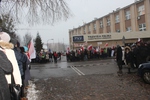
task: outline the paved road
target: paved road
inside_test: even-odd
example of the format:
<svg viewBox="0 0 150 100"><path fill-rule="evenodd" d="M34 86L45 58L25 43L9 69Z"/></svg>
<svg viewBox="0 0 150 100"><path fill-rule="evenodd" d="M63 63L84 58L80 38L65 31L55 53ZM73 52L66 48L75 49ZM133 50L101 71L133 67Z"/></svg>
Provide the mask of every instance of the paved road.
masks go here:
<svg viewBox="0 0 150 100"><path fill-rule="evenodd" d="M65 57L62 57L62 60L57 63L53 63L39 64L32 64L31 74L32 78L43 79L43 78L56 77L64 77L68 76L66 77L76 76L97 74L116 74L118 70L118 68L114 59L105 59L89 61L72 62L67 62ZM127 72L127 70L125 66L124 65L124 69L123 72ZM137 70L133 70L134 72Z"/></svg>
<svg viewBox="0 0 150 100"><path fill-rule="evenodd" d="M32 64L31 75L34 78L40 78L40 79L52 77L57 77L74 76L82 75L99 74L111 74L116 73L116 72L118 69L114 60L115 59L100 60L92 61L88 61L72 62L66 62L66 61L65 57L62 57L62 60L57 63L53 63L39 64Z"/></svg>

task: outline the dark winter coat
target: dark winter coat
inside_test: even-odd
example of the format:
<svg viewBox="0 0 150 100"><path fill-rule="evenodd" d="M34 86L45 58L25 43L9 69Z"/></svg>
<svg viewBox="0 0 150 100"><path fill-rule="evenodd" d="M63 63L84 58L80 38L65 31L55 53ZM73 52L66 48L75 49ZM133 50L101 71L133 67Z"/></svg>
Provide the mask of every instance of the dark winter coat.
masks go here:
<svg viewBox="0 0 150 100"><path fill-rule="evenodd" d="M21 75L22 77L24 74L23 63L27 62L26 61L26 56L25 58L24 53L23 55L19 49L15 47L14 50L14 51L18 64Z"/></svg>
<svg viewBox="0 0 150 100"><path fill-rule="evenodd" d="M13 69L11 62L10 62L6 56L3 51L0 50L0 100L10 100L10 94L7 81L5 77L5 74L9 74L12 73Z"/></svg>
<svg viewBox="0 0 150 100"><path fill-rule="evenodd" d="M117 49L116 54L116 58L117 62L122 62L122 54L123 56L122 52L122 48L119 46Z"/></svg>
<svg viewBox="0 0 150 100"><path fill-rule="evenodd" d="M127 54L125 51L125 57L127 65L128 63L132 63L132 57L133 59L132 52L130 50Z"/></svg>
<svg viewBox="0 0 150 100"><path fill-rule="evenodd" d="M136 47L136 48L134 52L136 58L137 64L138 67L139 65L146 62L146 60L148 53L149 52L145 46L140 46Z"/></svg>

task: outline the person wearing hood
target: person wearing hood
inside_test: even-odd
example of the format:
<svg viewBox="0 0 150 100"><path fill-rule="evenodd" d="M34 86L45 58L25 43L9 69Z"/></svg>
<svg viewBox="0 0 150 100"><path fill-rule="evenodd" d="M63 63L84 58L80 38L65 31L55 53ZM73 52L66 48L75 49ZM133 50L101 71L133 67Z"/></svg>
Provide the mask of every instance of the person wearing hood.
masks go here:
<svg viewBox="0 0 150 100"><path fill-rule="evenodd" d="M133 57L132 55L131 48L128 46L126 46L125 49L125 60L128 67L128 74L132 73L130 71L132 62L134 61L132 61Z"/></svg>

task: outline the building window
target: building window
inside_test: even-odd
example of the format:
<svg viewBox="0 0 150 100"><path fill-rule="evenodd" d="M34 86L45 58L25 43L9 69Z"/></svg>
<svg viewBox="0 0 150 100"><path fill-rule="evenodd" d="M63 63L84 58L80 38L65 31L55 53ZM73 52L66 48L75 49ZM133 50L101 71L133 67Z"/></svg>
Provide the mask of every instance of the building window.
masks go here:
<svg viewBox="0 0 150 100"><path fill-rule="evenodd" d="M96 30L96 24L94 24L94 30Z"/></svg>
<svg viewBox="0 0 150 100"><path fill-rule="evenodd" d="M110 26L110 19L108 17L107 22L107 26Z"/></svg>
<svg viewBox="0 0 150 100"><path fill-rule="evenodd" d="M126 21L127 20L131 19L130 18L130 11L126 11L125 14Z"/></svg>
<svg viewBox="0 0 150 100"><path fill-rule="evenodd" d="M88 30L90 33L90 25L88 25Z"/></svg>
<svg viewBox="0 0 150 100"><path fill-rule="evenodd" d="M139 24L139 31L146 31L146 24L144 22L143 24Z"/></svg>
<svg viewBox="0 0 150 100"><path fill-rule="evenodd" d="M115 19L116 23L119 23L119 15L116 15Z"/></svg>
<svg viewBox="0 0 150 100"><path fill-rule="evenodd" d="M131 27L127 27L126 30L126 32L131 32Z"/></svg>
<svg viewBox="0 0 150 100"><path fill-rule="evenodd" d="M145 10L144 5L140 6L138 8L138 16L140 16L145 14Z"/></svg>
<svg viewBox="0 0 150 100"><path fill-rule="evenodd" d="M117 29L116 32L120 33L120 29Z"/></svg>
<svg viewBox="0 0 150 100"><path fill-rule="evenodd" d="M100 28L103 28L103 23L104 22L100 21Z"/></svg>

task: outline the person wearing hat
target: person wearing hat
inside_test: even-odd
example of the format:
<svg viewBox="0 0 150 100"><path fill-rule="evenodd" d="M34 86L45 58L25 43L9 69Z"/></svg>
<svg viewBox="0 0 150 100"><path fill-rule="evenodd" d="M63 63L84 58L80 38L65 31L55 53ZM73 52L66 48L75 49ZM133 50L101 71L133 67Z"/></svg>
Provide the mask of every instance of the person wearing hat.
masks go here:
<svg viewBox="0 0 150 100"><path fill-rule="evenodd" d="M26 88L30 87L27 85L29 85L28 82L31 78L30 73L30 67L31 69L30 61L27 55L28 49L26 46L23 46L24 50L23 54L24 53L26 57L26 61L25 68L26 66L25 70L26 69L24 73L25 73L24 86ZM23 51L23 50L22 49L22 51Z"/></svg>
<svg viewBox="0 0 150 100"><path fill-rule="evenodd" d="M126 46L125 49L125 61L128 67L128 74L132 73L130 72L132 60L132 55L131 50L129 46Z"/></svg>
<svg viewBox="0 0 150 100"><path fill-rule="evenodd" d="M24 92L25 88L26 86L27 88L27 83L26 79L27 73L26 72L28 68L28 66L30 62L26 54L25 55L25 51L24 47L20 47L21 53L21 57L24 62L22 62L23 71L22 80L21 94L21 96L23 100L26 100L28 98L25 98L25 90Z"/></svg>
<svg viewBox="0 0 150 100"><path fill-rule="evenodd" d="M26 58L27 58L25 54L24 53L24 49L22 46L20 49L20 44L16 39L12 39L11 41L14 45L14 48L13 48L17 61L19 68L22 81L21 92L21 98L25 98L24 87L25 73L25 68L27 60Z"/></svg>
<svg viewBox="0 0 150 100"><path fill-rule="evenodd" d="M13 73L15 83L21 86L22 84L22 82L19 68L17 62L14 51L12 50L14 46L12 43L9 43L10 39L10 37L8 33L4 32L0 32L0 45L1 49L6 55L8 59L11 63L12 64L13 70L12 75ZM5 75L6 79L9 85L10 83L11 85L11 75ZM5 60L9 63L7 60L7 59ZM7 95L8 97L10 96L8 95ZM5 100L10 100L8 99L7 99Z"/></svg>

